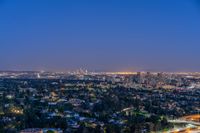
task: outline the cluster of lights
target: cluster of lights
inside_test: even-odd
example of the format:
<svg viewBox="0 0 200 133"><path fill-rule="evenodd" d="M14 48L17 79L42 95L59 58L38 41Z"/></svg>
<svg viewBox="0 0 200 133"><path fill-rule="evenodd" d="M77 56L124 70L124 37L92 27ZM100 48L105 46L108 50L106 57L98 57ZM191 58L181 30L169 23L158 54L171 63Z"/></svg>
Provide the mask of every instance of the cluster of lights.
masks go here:
<svg viewBox="0 0 200 133"><path fill-rule="evenodd" d="M20 115L23 114L23 110L13 108L11 111L12 113Z"/></svg>
<svg viewBox="0 0 200 133"><path fill-rule="evenodd" d="M106 72L107 75L134 75L138 73L135 72Z"/></svg>

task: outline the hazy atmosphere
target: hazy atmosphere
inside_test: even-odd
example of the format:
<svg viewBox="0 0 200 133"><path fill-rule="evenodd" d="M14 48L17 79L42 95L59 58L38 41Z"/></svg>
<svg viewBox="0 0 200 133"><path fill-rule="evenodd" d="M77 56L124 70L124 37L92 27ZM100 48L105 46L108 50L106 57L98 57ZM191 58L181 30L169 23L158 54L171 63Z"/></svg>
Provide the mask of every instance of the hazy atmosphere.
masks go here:
<svg viewBox="0 0 200 133"><path fill-rule="evenodd" d="M0 133L200 133L200 51L200 0L0 0Z"/></svg>
<svg viewBox="0 0 200 133"><path fill-rule="evenodd" d="M135 70L164 71L200 71L199 53L200 45L200 2L197 0L156 0L152 1L146 0L127 0L122 2L121 0L87 0L87 2L80 0L61 0L57 1L53 0L0 0L0 70L39 70L43 69L48 70L68 70L80 68L86 68L90 70L110 71Z"/></svg>

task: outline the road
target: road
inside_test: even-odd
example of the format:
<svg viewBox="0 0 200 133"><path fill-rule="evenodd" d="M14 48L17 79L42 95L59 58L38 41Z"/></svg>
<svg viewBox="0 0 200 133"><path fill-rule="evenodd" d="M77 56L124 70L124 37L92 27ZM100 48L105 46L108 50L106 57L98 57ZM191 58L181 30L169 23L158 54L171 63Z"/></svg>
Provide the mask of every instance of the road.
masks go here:
<svg viewBox="0 0 200 133"><path fill-rule="evenodd" d="M172 120L167 120L172 123L178 123L176 124L180 123L183 124L187 124L187 127L183 128L179 128L172 130L174 131L170 131L167 133L200 133L200 116L199 114L197 115L190 115L182 117L178 119Z"/></svg>

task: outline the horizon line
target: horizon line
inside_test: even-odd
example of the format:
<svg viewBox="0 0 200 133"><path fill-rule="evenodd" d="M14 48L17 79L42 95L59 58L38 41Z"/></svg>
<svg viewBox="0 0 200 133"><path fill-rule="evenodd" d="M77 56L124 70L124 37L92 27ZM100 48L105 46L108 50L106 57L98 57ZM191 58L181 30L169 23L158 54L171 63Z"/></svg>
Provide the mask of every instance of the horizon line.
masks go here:
<svg viewBox="0 0 200 133"><path fill-rule="evenodd" d="M90 70L88 71L88 69L82 69L83 70L87 70L89 73L135 73L139 72L144 73L148 72L155 73L200 73L200 71L150 71L146 70L130 71L90 71ZM81 69L72 70L61 71L57 70L1 70L0 68L0 72L53 72L57 73L62 72L60 73L64 72L68 73L73 72L80 70Z"/></svg>

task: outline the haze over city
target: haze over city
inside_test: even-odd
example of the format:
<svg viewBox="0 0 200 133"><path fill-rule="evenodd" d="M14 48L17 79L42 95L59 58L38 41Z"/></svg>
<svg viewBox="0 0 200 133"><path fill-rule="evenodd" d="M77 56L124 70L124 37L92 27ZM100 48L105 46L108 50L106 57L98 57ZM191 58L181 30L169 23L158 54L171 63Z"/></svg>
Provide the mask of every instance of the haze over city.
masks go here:
<svg viewBox="0 0 200 133"><path fill-rule="evenodd" d="M62 0L56 1L50 0L46 1L30 0L22 0L18 1L12 0L8 1L4 0L0 0L0 58L1 62L0 66L0 70L54 70L59 71L68 70L72 70L80 68L86 68L90 70L109 71L138 71L142 70L149 71L200 71L199 55L200 41L199 35L200 33L200 5L198 0L156 0L152 1L146 0L128 0L124 1L118 0L89 0L85 1L79 0Z"/></svg>
<svg viewBox="0 0 200 133"><path fill-rule="evenodd" d="M199 60L200 54L199 50L200 48L200 0L0 0L0 133L200 133L200 64Z"/></svg>

